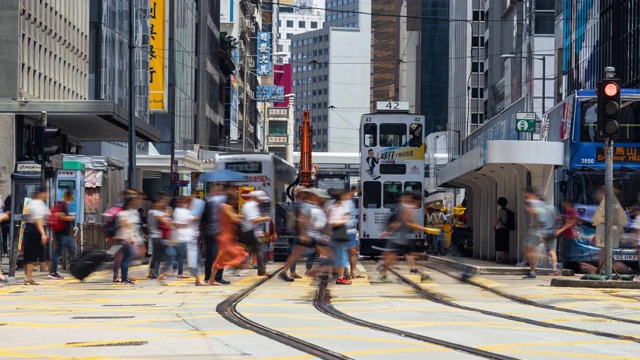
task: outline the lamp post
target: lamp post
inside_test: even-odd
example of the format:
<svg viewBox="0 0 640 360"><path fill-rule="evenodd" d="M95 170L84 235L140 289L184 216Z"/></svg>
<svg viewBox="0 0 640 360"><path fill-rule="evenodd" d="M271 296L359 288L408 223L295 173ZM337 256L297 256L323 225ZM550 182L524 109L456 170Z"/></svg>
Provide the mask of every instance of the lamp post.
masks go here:
<svg viewBox="0 0 640 360"><path fill-rule="evenodd" d="M546 56L537 57L537 56L532 55L528 57L534 60L541 60L543 68L542 71L542 99L542 116L547 111L545 106L546 100ZM517 56L514 54L504 54L500 56L503 59L512 59ZM533 94L529 95L533 98Z"/></svg>

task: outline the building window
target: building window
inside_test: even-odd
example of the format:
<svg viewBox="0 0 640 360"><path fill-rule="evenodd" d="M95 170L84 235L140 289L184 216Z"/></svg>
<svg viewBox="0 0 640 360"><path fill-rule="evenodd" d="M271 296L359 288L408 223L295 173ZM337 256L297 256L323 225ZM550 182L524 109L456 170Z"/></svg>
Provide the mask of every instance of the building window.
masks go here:
<svg viewBox="0 0 640 360"><path fill-rule="evenodd" d="M471 121L473 125L478 125L482 124L484 119L484 115L482 114L472 114L471 117Z"/></svg>
<svg viewBox="0 0 640 360"><path fill-rule="evenodd" d="M288 28L292 28L294 27L294 23L293 20L287 20L286 23L286 27Z"/></svg>
<svg viewBox="0 0 640 360"><path fill-rule="evenodd" d="M293 35L292 33L287 33L286 35L286 39L291 40Z"/></svg>
<svg viewBox="0 0 640 360"><path fill-rule="evenodd" d="M299 21L298 24L298 28L305 28L305 21Z"/></svg>
<svg viewBox="0 0 640 360"><path fill-rule="evenodd" d="M471 92L472 96L470 96L474 99L476 99L480 98L480 99L484 98L484 89L482 88L472 88ZM479 94L479 98L478 96Z"/></svg>
<svg viewBox="0 0 640 360"><path fill-rule="evenodd" d="M318 27L318 22L314 21L311 21L310 25L311 29L317 29Z"/></svg>
<svg viewBox="0 0 640 360"><path fill-rule="evenodd" d="M484 19L485 13L479 10L474 10L473 13L473 21L484 21Z"/></svg>
<svg viewBox="0 0 640 360"><path fill-rule="evenodd" d="M484 36L473 36L472 39L472 46L475 47L479 47L483 45L484 43Z"/></svg>
<svg viewBox="0 0 640 360"><path fill-rule="evenodd" d="M484 62L473 62L472 65L472 72L484 72Z"/></svg>
<svg viewBox="0 0 640 360"><path fill-rule="evenodd" d="M534 17L535 15L535 34L554 34L554 16L555 16L553 11L536 11Z"/></svg>

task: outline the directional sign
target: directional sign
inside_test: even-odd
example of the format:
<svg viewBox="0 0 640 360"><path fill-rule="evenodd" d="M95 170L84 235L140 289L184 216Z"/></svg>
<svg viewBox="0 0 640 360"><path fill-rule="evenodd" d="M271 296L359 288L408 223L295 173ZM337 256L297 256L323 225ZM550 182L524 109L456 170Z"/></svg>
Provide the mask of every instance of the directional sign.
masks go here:
<svg viewBox="0 0 640 360"><path fill-rule="evenodd" d="M531 132L531 133L535 132L535 121L536 117L535 113L516 113L516 132Z"/></svg>

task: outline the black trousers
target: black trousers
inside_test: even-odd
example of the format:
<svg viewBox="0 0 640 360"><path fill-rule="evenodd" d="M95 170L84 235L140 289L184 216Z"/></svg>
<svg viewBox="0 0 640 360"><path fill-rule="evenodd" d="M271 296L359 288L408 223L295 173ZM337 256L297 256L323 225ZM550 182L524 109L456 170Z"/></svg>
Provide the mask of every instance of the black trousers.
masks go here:
<svg viewBox="0 0 640 360"><path fill-rule="evenodd" d="M209 281L211 276L212 268L214 262L218 252L218 248L215 236L211 237L207 237L205 241L205 277L204 281ZM219 269L214 276L214 280L218 281L222 280L223 269Z"/></svg>

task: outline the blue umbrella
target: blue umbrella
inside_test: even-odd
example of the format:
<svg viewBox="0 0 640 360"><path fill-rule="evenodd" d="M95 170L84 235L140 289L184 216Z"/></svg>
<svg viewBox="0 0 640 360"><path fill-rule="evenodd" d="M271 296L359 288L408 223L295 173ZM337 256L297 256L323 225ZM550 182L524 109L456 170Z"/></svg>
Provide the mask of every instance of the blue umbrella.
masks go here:
<svg viewBox="0 0 640 360"><path fill-rule="evenodd" d="M225 169L216 170L210 171L205 173L201 176L200 181L205 182L230 182L247 181L247 176L244 174L236 171Z"/></svg>

